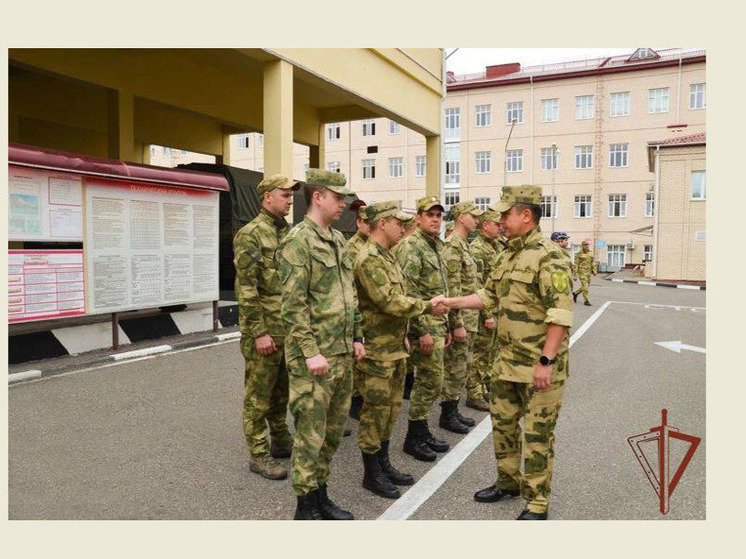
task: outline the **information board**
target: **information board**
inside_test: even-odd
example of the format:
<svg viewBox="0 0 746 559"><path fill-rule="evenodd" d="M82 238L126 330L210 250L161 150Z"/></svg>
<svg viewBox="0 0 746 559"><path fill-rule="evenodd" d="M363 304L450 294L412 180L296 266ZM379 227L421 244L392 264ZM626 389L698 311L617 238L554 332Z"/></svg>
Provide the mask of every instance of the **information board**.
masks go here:
<svg viewBox="0 0 746 559"><path fill-rule="evenodd" d="M24 250L9 250L8 275L8 314L10 323L85 315L84 259L82 250L48 250L44 251Z"/></svg>
<svg viewBox="0 0 746 559"><path fill-rule="evenodd" d="M86 265L88 281L88 313L93 314L115 312L176 304L210 301L219 299L218 221L219 193L212 191L122 182L90 177L86 179L85 200L86 207L85 230Z"/></svg>

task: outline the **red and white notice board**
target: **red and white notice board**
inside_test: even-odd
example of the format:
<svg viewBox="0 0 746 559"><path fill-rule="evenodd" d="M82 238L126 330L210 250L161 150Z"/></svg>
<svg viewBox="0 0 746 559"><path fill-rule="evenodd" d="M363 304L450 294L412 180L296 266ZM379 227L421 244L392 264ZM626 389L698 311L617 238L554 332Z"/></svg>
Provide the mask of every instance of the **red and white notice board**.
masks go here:
<svg viewBox="0 0 746 559"><path fill-rule="evenodd" d="M85 283L83 250L8 250L8 313L9 323L85 315Z"/></svg>

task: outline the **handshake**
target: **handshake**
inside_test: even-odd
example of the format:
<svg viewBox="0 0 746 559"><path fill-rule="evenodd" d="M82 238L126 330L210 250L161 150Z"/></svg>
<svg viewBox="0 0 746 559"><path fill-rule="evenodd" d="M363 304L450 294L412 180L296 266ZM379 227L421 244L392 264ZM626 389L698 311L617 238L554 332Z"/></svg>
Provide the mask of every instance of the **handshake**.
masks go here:
<svg viewBox="0 0 746 559"><path fill-rule="evenodd" d="M439 295L429 300L432 306L431 313L434 316L440 316L449 312L450 307L447 303L447 298L443 295Z"/></svg>

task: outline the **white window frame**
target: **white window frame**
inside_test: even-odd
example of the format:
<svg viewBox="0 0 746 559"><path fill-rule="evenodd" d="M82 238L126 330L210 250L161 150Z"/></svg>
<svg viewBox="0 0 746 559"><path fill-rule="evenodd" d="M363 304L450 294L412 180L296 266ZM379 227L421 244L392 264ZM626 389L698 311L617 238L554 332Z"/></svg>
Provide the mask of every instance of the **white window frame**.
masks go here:
<svg viewBox="0 0 746 559"><path fill-rule="evenodd" d="M706 200L706 171L702 170L703 171L691 171L691 200L696 201L702 201ZM701 176L701 189L699 188L695 191L695 176L697 177ZM695 196L695 192L697 195Z"/></svg>
<svg viewBox="0 0 746 559"><path fill-rule="evenodd" d="M559 119L559 98L553 98L549 99L541 99L541 123L557 122Z"/></svg>
<svg viewBox="0 0 746 559"><path fill-rule="evenodd" d="M663 88L648 89L648 114L661 114L669 112L670 98L669 87Z"/></svg>
<svg viewBox="0 0 746 559"><path fill-rule="evenodd" d="M558 208L557 195L553 196L542 196L540 206L541 204L541 218L556 218L558 214Z"/></svg>
<svg viewBox="0 0 746 559"><path fill-rule="evenodd" d="M444 150L445 160L445 183L446 187L458 187L460 184L460 145L447 145Z"/></svg>
<svg viewBox="0 0 746 559"><path fill-rule="evenodd" d="M706 83L697 83L695 84L690 84L689 109L694 110L706 109Z"/></svg>
<svg viewBox="0 0 746 559"><path fill-rule="evenodd" d="M363 180L370 180L375 179L375 158L371 159L364 159L361 161L362 167L362 176Z"/></svg>
<svg viewBox="0 0 746 559"><path fill-rule="evenodd" d="M486 210L488 209L491 203L491 198L489 197L475 197L474 201L477 208L477 209Z"/></svg>
<svg viewBox="0 0 746 559"><path fill-rule="evenodd" d="M163 153L165 157L170 157L173 155L172 150L172 148L168 147L164 147L163 149Z"/></svg>
<svg viewBox="0 0 746 559"><path fill-rule="evenodd" d="M457 107L444 108L445 134L445 141L456 141L460 140L460 107Z"/></svg>
<svg viewBox="0 0 746 559"><path fill-rule="evenodd" d="M246 133L247 134L240 134L236 136L237 149L241 150L250 149L250 134Z"/></svg>
<svg viewBox="0 0 746 559"><path fill-rule="evenodd" d="M617 143L609 145L609 167L618 168L623 168L628 166L629 152L629 143Z"/></svg>
<svg viewBox="0 0 746 559"><path fill-rule="evenodd" d="M515 101L513 102L508 102L506 105L506 124L510 125L515 118L516 124L523 124L523 101Z"/></svg>
<svg viewBox="0 0 746 559"><path fill-rule="evenodd" d="M594 95L575 96L575 116L576 120L584 120L593 119L595 115L595 108L594 103L595 99Z"/></svg>
<svg viewBox="0 0 746 559"><path fill-rule="evenodd" d="M653 245L644 245L643 254L643 261L652 261L653 249Z"/></svg>
<svg viewBox="0 0 746 559"><path fill-rule="evenodd" d="M476 174L487 174L491 173L491 151L476 151L475 154L475 170Z"/></svg>
<svg viewBox="0 0 746 559"><path fill-rule="evenodd" d="M574 168L577 170L593 169L593 145L584 145L582 146L575 146L574 152L575 156L575 164Z"/></svg>
<svg viewBox="0 0 746 559"><path fill-rule="evenodd" d="M481 104L475 106L475 123L478 128L491 126L491 104Z"/></svg>
<svg viewBox="0 0 746 559"><path fill-rule="evenodd" d="M362 136L366 137L371 136L375 136L375 132L376 124L374 119L367 119L362 121Z"/></svg>
<svg viewBox="0 0 746 559"><path fill-rule="evenodd" d="M388 130L389 135L397 135L401 134L402 128L400 124L392 120L389 120L389 132Z"/></svg>
<svg viewBox="0 0 746 559"><path fill-rule="evenodd" d="M396 157L392 158L388 158L389 174L389 178L395 178L393 179L403 178L404 174L403 169L403 157Z"/></svg>
<svg viewBox="0 0 746 559"><path fill-rule="evenodd" d="M452 206L460 202L460 190L457 188L453 189L448 189L444 190L444 197L443 204L445 212L444 213L448 212Z"/></svg>
<svg viewBox="0 0 746 559"><path fill-rule="evenodd" d="M607 266L612 267L616 267L623 268L626 262L626 246L622 244L623 245L607 245ZM619 260L622 263L618 264ZM615 262L611 263L613 259Z"/></svg>
<svg viewBox="0 0 746 559"><path fill-rule="evenodd" d="M574 218L583 219L587 219L592 217L592 195L576 195L574 198ZM584 213L586 215L580 215Z"/></svg>
<svg viewBox="0 0 746 559"><path fill-rule="evenodd" d="M426 155L420 155L415 157L415 177L420 178L426 176Z"/></svg>
<svg viewBox="0 0 746 559"><path fill-rule="evenodd" d="M626 194L609 194L608 197L609 202L608 207L608 218L626 218L627 202L627 198ZM617 212L617 208L619 215L615 215Z"/></svg>
<svg viewBox="0 0 746 559"><path fill-rule="evenodd" d="M629 116L630 112L630 91L624 92L614 92L610 94L610 116L613 117Z"/></svg>
<svg viewBox="0 0 746 559"><path fill-rule="evenodd" d="M337 172L337 173L341 172L341 166L339 161L330 161L332 162L327 162L327 170L331 172Z"/></svg>
<svg viewBox="0 0 746 559"><path fill-rule="evenodd" d="M507 150L505 163L506 167L506 172L511 173L517 173L523 171L523 149L516 149L514 150Z"/></svg>
<svg viewBox="0 0 746 559"><path fill-rule="evenodd" d="M540 161L541 170L554 170L558 169L558 154L559 150L551 147L546 148L541 148L541 163Z"/></svg>
<svg viewBox="0 0 746 559"><path fill-rule="evenodd" d="M646 195L646 202L645 217L653 217L655 210L655 194L652 192L647 192Z"/></svg>
<svg viewBox="0 0 746 559"><path fill-rule="evenodd" d="M258 133L257 136L258 147L261 148L265 147L264 146L264 137L263 133Z"/></svg>
<svg viewBox="0 0 746 559"><path fill-rule="evenodd" d="M341 135L341 123L329 123L326 125L327 133L327 141L336 141L340 139Z"/></svg>

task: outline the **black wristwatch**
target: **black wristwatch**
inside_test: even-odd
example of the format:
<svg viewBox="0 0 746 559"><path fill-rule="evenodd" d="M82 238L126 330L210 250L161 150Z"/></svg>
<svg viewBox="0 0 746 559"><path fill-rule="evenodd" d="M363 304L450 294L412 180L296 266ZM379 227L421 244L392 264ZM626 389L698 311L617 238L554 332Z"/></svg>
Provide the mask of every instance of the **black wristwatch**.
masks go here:
<svg viewBox="0 0 746 559"><path fill-rule="evenodd" d="M541 355L540 359L539 361L541 365L545 366L550 365L555 363L556 359L555 357L551 359L544 355Z"/></svg>

